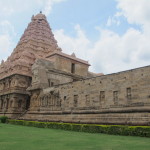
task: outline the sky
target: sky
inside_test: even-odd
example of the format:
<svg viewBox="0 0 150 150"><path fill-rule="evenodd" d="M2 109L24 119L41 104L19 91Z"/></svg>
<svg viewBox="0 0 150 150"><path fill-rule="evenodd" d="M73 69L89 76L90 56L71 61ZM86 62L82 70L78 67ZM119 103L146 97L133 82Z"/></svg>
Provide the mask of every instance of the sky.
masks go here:
<svg viewBox="0 0 150 150"><path fill-rule="evenodd" d="M0 62L2 59L6 60L16 46L20 38L31 19L32 15L35 15L41 11L46 15L59 46L65 53L70 54L75 53L77 57L86 60L91 64L90 69L92 72L108 74L145 66L150 65L150 0L81 0L0 0Z"/></svg>

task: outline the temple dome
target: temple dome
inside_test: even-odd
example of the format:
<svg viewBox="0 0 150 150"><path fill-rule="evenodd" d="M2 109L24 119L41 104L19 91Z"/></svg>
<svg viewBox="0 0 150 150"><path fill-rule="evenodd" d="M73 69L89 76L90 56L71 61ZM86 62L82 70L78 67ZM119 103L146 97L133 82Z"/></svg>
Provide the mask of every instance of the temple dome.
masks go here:
<svg viewBox="0 0 150 150"><path fill-rule="evenodd" d="M44 14L40 13L38 14L37 15L32 17L32 20L46 20L46 16Z"/></svg>

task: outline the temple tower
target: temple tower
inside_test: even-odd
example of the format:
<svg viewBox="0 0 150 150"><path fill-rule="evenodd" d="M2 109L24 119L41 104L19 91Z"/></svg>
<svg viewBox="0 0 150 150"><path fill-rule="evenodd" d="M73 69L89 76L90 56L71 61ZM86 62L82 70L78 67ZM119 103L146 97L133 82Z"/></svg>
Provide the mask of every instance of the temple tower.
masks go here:
<svg viewBox="0 0 150 150"><path fill-rule="evenodd" d="M28 109L30 101L30 97L28 92L25 90L30 86L32 78L32 73L31 69L36 59L43 58L47 57L45 56L52 53L55 51L61 51L61 50L58 46L50 27L45 15L41 13L40 13L35 16L32 16L31 21L28 25L28 26L25 30L16 47L13 51L12 53L5 62L3 60L0 66L0 113L3 114L7 113L5 114L12 116L12 113L15 116L23 112Z"/></svg>

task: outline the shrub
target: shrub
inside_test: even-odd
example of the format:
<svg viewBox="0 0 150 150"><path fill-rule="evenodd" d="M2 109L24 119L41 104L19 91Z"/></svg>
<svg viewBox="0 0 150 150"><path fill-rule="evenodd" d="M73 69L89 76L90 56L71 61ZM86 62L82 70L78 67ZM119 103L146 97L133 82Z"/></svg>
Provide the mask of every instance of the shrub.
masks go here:
<svg viewBox="0 0 150 150"><path fill-rule="evenodd" d="M72 131L73 131L81 132L82 130L82 126L84 125L80 124L72 124Z"/></svg>
<svg viewBox="0 0 150 150"><path fill-rule="evenodd" d="M33 126L35 124L31 122L33 121L25 121L23 125L28 126Z"/></svg>
<svg viewBox="0 0 150 150"><path fill-rule="evenodd" d="M56 129L63 129L63 127L61 123L48 122L47 124L47 128Z"/></svg>
<svg viewBox="0 0 150 150"><path fill-rule="evenodd" d="M85 124L82 126L82 130L83 132L94 133L108 133L104 130L106 129L106 125L93 125L89 124Z"/></svg>
<svg viewBox="0 0 150 150"><path fill-rule="evenodd" d="M95 126L86 124L82 126L82 131L85 132L93 133L97 133L97 131L96 130L98 126Z"/></svg>
<svg viewBox="0 0 150 150"><path fill-rule="evenodd" d="M1 116L0 119L1 123L6 123L8 119L8 117L6 116Z"/></svg>
<svg viewBox="0 0 150 150"><path fill-rule="evenodd" d="M59 129L75 131L81 132L98 133L112 134L117 135L124 135L135 136L150 137L150 126L134 126L116 125L100 125L94 124L96 125L88 124L83 124L65 123L47 122L30 121L20 120L8 120L8 123L17 125L34 126L32 127L44 128Z"/></svg>
<svg viewBox="0 0 150 150"><path fill-rule="evenodd" d="M43 122L35 122L35 126L39 128L47 128L47 123ZM34 125L33 124L33 126L34 126Z"/></svg>
<svg viewBox="0 0 150 150"><path fill-rule="evenodd" d="M18 120L8 120L8 123L11 124L17 124L16 121ZM20 121L20 120L19 119L19 121ZM18 124L19 124L19 123L18 122Z"/></svg>
<svg viewBox="0 0 150 150"><path fill-rule="evenodd" d="M63 126L63 130L72 130L72 124L70 123L63 123L62 126Z"/></svg>

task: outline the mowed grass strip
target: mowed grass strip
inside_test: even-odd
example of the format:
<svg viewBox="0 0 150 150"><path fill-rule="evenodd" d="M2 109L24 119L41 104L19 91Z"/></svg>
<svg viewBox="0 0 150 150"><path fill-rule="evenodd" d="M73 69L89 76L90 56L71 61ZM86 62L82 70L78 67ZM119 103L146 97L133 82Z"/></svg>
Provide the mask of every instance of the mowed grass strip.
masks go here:
<svg viewBox="0 0 150 150"><path fill-rule="evenodd" d="M0 150L150 150L150 138L139 137L125 136L118 136L102 134L94 134L79 132L75 132L60 130L47 129L31 127L22 126L6 124L0 124Z"/></svg>

